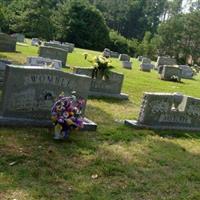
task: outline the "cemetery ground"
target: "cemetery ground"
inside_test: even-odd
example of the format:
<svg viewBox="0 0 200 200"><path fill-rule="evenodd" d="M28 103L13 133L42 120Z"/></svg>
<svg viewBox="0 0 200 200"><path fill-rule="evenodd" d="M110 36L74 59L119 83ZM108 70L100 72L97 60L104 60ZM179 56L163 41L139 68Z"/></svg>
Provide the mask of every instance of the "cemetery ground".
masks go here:
<svg viewBox="0 0 200 200"><path fill-rule="evenodd" d="M125 77L122 92L129 94L129 100L125 101L109 99L89 99L87 103L86 116L98 124L98 128L96 132L76 132L72 133L68 141L62 142L55 142L48 129L24 128L17 129L9 128L0 128L0 199L6 199L29 200L36 199L51 200L78 199L95 200L125 199L148 200L200 200L200 194L199 187L200 185L200 133L196 132L162 131L143 130L135 129L123 125L123 120L128 119L137 119L140 108L141 100L144 91L153 92L179 92L196 97L200 97L200 77L198 76L191 80L183 79L183 83L178 83L165 81L161 81L156 71L149 72L143 72L139 70L139 62L133 58L133 70L129 70L122 68L121 63L116 59L112 59L116 71L124 73ZM18 53L0 53L0 57L4 57L13 60L17 63L23 63L28 55L37 55L37 47L23 46L18 45L17 48ZM89 67L90 65L82 55L85 51L95 56L98 52L76 49L73 53L68 55L68 65ZM63 69L69 71L69 69Z"/></svg>

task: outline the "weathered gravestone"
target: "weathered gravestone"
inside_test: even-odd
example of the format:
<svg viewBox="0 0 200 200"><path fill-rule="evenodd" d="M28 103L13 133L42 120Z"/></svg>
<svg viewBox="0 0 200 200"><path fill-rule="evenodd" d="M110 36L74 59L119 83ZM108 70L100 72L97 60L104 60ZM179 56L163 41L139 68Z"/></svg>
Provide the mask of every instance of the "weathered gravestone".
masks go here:
<svg viewBox="0 0 200 200"><path fill-rule="evenodd" d="M120 54L118 52L110 51L110 57L113 58L118 58Z"/></svg>
<svg viewBox="0 0 200 200"><path fill-rule="evenodd" d="M138 58L137 58L139 62L142 62L143 56L138 56Z"/></svg>
<svg viewBox="0 0 200 200"><path fill-rule="evenodd" d="M68 46L70 54L71 53L74 51L75 45L76 44L65 42L63 44Z"/></svg>
<svg viewBox="0 0 200 200"><path fill-rule="evenodd" d="M124 124L130 125L136 127L144 128L161 129L167 129L188 130L195 131L200 130L200 99L192 97L179 94L165 93L145 93L143 99L139 116L137 121L133 120L126 120Z"/></svg>
<svg viewBox="0 0 200 200"><path fill-rule="evenodd" d="M52 42L46 42L45 41L44 46L48 47L59 48L64 50L68 52L69 52L69 46L65 45Z"/></svg>
<svg viewBox="0 0 200 200"><path fill-rule="evenodd" d="M17 42L24 43L25 38L24 34L18 33L12 34L13 37L16 37L17 41Z"/></svg>
<svg viewBox="0 0 200 200"><path fill-rule="evenodd" d="M0 59L0 89L2 87L4 83L5 73L6 65L12 64L11 61Z"/></svg>
<svg viewBox="0 0 200 200"><path fill-rule="evenodd" d="M126 54L120 54L119 56L119 60L122 61L130 61L130 56Z"/></svg>
<svg viewBox="0 0 200 200"><path fill-rule="evenodd" d="M62 65L64 66L66 65L67 55L68 55L68 51L58 48L44 46L40 46L39 51L39 56L41 57L53 59L62 61Z"/></svg>
<svg viewBox="0 0 200 200"><path fill-rule="evenodd" d="M178 65L164 65L163 68L162 73L161 71L160 78L163 80L172 81L176 81L180 82L181 80L182 75L182 71L179 67Z"/></svg>
<svg viewBox="0 0 200 200"><path fill-rule="evenodd" d="M87 76L68 73L53 69L47 69L35 67L27 66L19 66L9 65L6 69L6 73L5 82L3 90L3 94L1 106L2 112L2 117L0 117L0 126L9 125L20 126L29 125L43 127L51 127L50 116L51 118L51 108L57 98L61 92L64 92L66 96L70 96L72 91L76 91L78 96L87 100L90 84L91 86L91 79ZM85 128L89 130L96 130L96 125L89 120L85 119Z"/></svg>
<svg viewBox="0 0 200 200"><path fill-rule="evenodd" d="M74 67L74 73L77 74L83 74L88 76L91 77L92 83L91 81L89 96L96 97L108 97L125 100L128 99L128 95L121 92L124 76L123 74L118 73L111 71L109 77L109 79L103 80L101 79L103 78L98 78L98 77L94 79L94 77L92 80L92 75L93 69L91 68L86 68Z"/></svg>
<svg viewBox="0 0 200 200"><path fill-rule="evenodd" d="M2 33L0 33L0 52L15 52L16 50L16 44L17 40L16 37L12 37L9 35Z"/></svg>
<svg viewBox="0 0 200 200"><path fill-rule="evenodd" d="M41 41L37 38L32 38L31 43L32 46L39 46L41 43Z"/></svg>
<svg viewBox="0 0 200 200"><path fill-rule="evenodd" d="M122 61L122 67L128 69L132 69L132 62L128 61Z"/></svg>
<svg viewBox="0 0 200 200"><path fill-rule="evenodd" d="M142 60L142 64L141 62L140 69L143 71L150 72L151 70L152 68L153 70L154 66L155 65L151 64L151 60L147 58L143 57Z"/></svg>
<svg viewBox="0 0 200 200"><path fill-rule="evenodd" d="M57 69L61 69L62 67L62 62L59 60L53 60L48 58L38 57L27 57L27 60L26 65L29 66L42 66L49 67Z"/></svg>
<svg viewBox="0 0 200 200"><path fill-rule="evenodd" d="M179 67L180 67L182 71L182 76L181 74L182 78L187 79L192 79L194 74L193 70L191 69L192 68L187 65L179 65Z"/></svg>
<svg viewBox="0 0 200 200"><path fill-rule="evenodd" d="M111 52L110 49L106 48L105 48L103 52L103 57L109 58L111 53L109 52Z"/></svg>
<svg viewBox="0 0 200 200"><path fill-rule="evenodd" d="M155 67L156 70L160 69L158 68L164 65L176 65L176 59L168 57L158 57Z"/></svg>

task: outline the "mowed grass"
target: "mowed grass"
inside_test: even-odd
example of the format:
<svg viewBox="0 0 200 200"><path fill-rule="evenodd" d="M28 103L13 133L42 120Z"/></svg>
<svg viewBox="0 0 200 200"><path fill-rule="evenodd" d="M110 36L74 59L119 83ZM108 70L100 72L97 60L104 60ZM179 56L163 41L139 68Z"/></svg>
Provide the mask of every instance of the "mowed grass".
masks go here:
<svg viewBox="0 0 200 200"><path fill-rule="evenodd" d="M129 101L124 101L109 99L89 99L87 106L86 115L98 124L98 130L95 132L76 132L72 133L68 141L62 142L56 142L52 140L52 133L45 129L36 129L32 128L16 129L0 128L0 199L35 200L35 199L48 200L64 200L68 199L77 200L108 200L112 199L117 200L200 200L200 172L199 168L200 164L200 133L196 133L173 131L161 131L139 130L124 126L122 122L125 119L136 119L138 115L142 96L145 91L152 92L179 92L196 97L200 97L200 77L198 76L191 80L187 80L183 79L183 83L178 83L163 81L160 80L156 72L147 73L139 71L139 63L133 58L133 70L127 70L122 68L120 63L117 59L113 59L114 70L123 73L125 76L123 88L123 92L129 94ZM0 53L0 57L6 57L13 60L16 63L24 63L27 55L37 55L37 48L33 47L17 46L18 53ZM73 53L69 54L67 63L71 66L80 66L87 67L91 65L84 60L83 53L87 52L93 55L100 54L97 52L79 49L75 49Z"/></svg>

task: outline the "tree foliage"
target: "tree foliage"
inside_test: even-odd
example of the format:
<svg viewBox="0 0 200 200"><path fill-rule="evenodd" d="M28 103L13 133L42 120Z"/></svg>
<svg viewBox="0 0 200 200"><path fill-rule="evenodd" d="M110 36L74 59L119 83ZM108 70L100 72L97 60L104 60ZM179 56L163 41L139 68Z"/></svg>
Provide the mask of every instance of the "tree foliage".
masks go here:
<svg viewBox="0 0 200 200"><path fill-rule="evenodd" d="M56 34L56 38L65 41L69 41L74 43L80 47L96 49L102 50L108 43L109 39L109 31L101 14L96 8L82 1L73 0L70 4L67 2L60 5L54 17L57 32Z"/></svg>

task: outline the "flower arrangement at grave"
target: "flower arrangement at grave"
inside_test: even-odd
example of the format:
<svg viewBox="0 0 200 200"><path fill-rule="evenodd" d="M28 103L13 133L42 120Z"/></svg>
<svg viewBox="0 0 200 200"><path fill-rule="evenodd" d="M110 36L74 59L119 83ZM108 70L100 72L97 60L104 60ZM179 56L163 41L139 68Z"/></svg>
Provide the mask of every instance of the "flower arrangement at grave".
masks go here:
<svg viewBox="0 0 200 200"><path fill-rule="evenodd" d="M114 68L111 64L112 62L111 60L105 57L100 55L99 56L95 56L91 59L88 55L86 57L85 55L85 60L86 60L92 64L93 68L92 74L92 78L95 79L99 78L100 79L105 80L109 79L110 71L110 70Z"/></svg>
<svg viewBox="0 0 200 200"><path fill-rule="evenodd" d="M72 130L78 130L83 127L83 121L82 112L84 108L85 104L85 100L81 98L78 99L76 96L76 92L72 92L72 96L65 97L63 92L56 101L52 107L51 112L51 119L54 125L54 139L64 139L68 138L69 135Z"/></svg>

